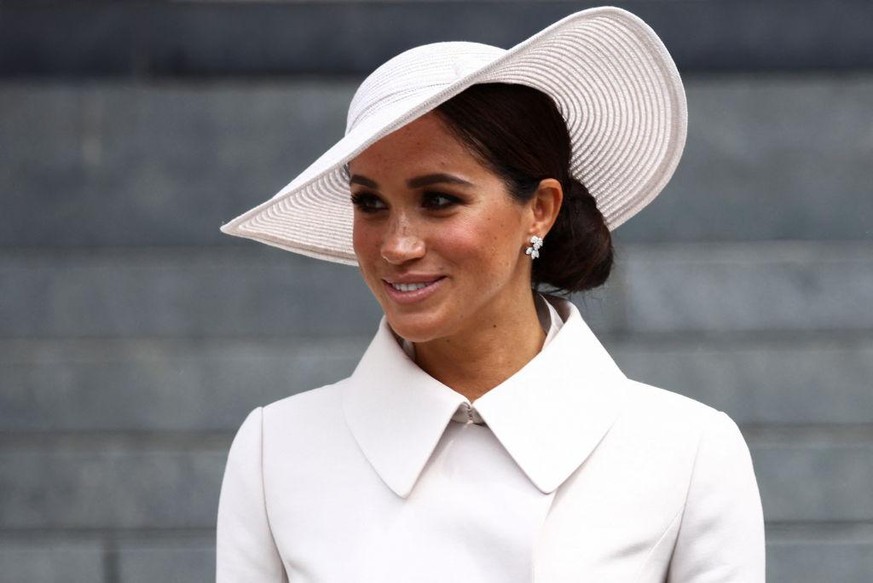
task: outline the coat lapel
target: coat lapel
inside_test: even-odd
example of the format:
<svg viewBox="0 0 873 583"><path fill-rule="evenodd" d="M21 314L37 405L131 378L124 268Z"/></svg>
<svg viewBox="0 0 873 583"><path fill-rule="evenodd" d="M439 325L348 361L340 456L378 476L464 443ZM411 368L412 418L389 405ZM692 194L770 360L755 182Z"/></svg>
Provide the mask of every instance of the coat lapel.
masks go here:
<svg viewBox="0 0 873 583"><path fill-rule="evenodd" d="M384 318L377 333L355 370L343 393L343 408L347 423L364 455L387 486L402 498L408 496L454 413L466 398L423 372L402 350Z"/></svg>
<svg viewBox="0 0 873 583"><path fill-rule="evenodd" d="M624 397L624 376L584 322L575 306L564 300L549 298L565 323L544 350L517 373L472 404L503 446L535 486L544 493L552 493L585 461L618 417ZM400 497L408 496L454 414L467 399L425 373L404 353L384 319L376 335L344 390L343 405L346 421L364 455L384 482Z"/></svg>
<svg viewBox="0 0 873 583"><path fill-rule="evenodd" d="M476 401L476 409L502 444L536 487L545 493L552 493L584 462L617 419L625 396L625 377L583 320L576 307L567 301L552 299L565 322L551 343L525 367L502 384Z"/></svg>

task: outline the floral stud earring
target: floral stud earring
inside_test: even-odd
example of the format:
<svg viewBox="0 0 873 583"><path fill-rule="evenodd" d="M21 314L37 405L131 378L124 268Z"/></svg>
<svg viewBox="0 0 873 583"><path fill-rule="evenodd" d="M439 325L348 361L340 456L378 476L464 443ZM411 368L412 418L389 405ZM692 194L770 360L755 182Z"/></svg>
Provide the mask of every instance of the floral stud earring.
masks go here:
<svg viewBox="0 0 873 583"><path fill-rule="evenodd" d="M543 244L543 239L533 234L530 239L531 245L525 249L525 253L530 256L532 260L539 257L539 250Z"/></svg>

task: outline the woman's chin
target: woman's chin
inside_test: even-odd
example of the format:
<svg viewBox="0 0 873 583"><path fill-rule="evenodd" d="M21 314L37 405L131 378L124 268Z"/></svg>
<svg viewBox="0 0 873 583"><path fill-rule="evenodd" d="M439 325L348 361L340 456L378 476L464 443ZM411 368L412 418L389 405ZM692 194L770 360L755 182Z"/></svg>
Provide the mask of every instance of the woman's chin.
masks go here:
<svg viewBox="0 0 873 583"><path fill-rule="evenodd" d="M442 319L432 315L418 314L414 315L406 314L402 315L388 314L386 317L391 328L397 335L409 341L416 343L421 343L430 341L447 335L445 323Z"/></svg>

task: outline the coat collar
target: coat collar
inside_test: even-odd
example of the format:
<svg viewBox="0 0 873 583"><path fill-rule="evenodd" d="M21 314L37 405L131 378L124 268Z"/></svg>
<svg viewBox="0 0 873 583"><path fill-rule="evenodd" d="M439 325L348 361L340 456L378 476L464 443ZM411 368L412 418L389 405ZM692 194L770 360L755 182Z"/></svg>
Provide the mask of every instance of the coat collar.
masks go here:
<svg viewBox="0 0 873 583"><path fill-rule="evenodd" d="M499 441L535 486L544 493L552 493L585 461L618 417L624 397L624 376L585 323L575 306L566 300L549 298L564 321L560 331L544 349L520 371L475 401L474 406ZM385 483L400 497L408 496L454 414L467 398L424 373L403 351L383 317L379 330L344 389L343 408L348 425L364 455Z"/></svg>

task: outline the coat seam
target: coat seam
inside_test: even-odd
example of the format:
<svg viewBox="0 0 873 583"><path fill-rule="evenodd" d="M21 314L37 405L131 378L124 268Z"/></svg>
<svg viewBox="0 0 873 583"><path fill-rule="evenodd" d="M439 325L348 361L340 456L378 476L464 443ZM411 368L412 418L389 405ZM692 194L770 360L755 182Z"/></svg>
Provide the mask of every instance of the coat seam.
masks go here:
<svg viewBox="0 0 873 583"><path fill-rule="evenodd" d="M696 472L703 441L707 428L703 427L699 434L695 450L694 459L686 488L683 504L681 510L680 521L676 537L674 541L670 556L670 560L668 564L667 575L667 580L669 580L669 575L672 565L676 545L681 537L684 524L684 516L686 512L690 495ZM714 417L723 413L720 411L715 411Z"/></svg>
<svg viewBox="0 0 873 583"><path fill-rule="evenodd" d="M264 434L265 416L263 407L258 407L260 420L259 443L259 450L260 455L259 466L264 515L269 533L281 565L283 576L283 582L288 582L288 576L272 527L268 505L266 478L264 473L265 451L265 443Z"/></svg>
<svg viewBox="0 0 873 583"><path fill-rule="evenodd" d="M645 558L641 566L634 577L634 580L638 580L640 576L646 569L652 557L655 552L665 539L675 523L679 521L681 526L681 519L684 514L685 504L684 504L678 509L656 542L652 546ZM678 535L679 529L677 529L677 535L676 539L678 539ZM675 539L673 545L675 546Z"/></svg>

